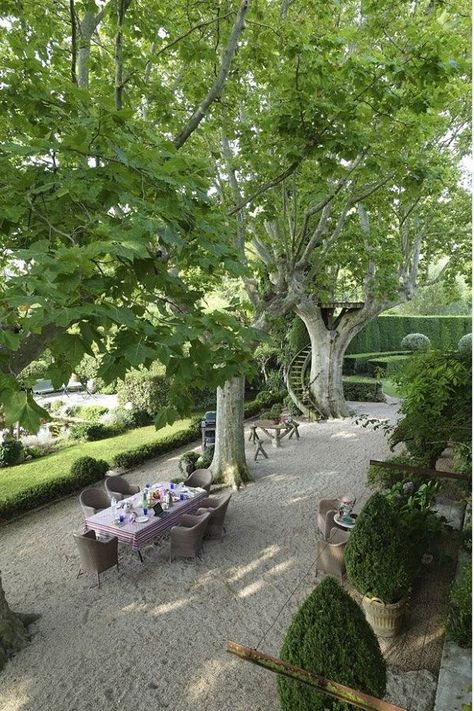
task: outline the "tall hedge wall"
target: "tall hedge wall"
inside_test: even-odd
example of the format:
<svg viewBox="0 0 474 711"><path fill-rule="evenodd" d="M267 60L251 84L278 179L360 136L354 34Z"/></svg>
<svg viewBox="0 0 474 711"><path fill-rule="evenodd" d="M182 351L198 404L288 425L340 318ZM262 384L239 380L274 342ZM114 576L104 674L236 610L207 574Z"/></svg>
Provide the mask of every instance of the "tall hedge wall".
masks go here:
<svg viewBox="0 0 474 711"><path fill-rule="evenodd" d="M460 338L467 333L472 333L472 316L439 315L429 316L415 316L381 315L369 323L352 341L347 350L347 354L354 353L376 353L386 351L399 351L402 338L409 333L421 333L429 337L433 347L443 349L456 348ZM295 316L288 335L288 340L294 354L309 344L309 337L302 320Z"/></svg>
<svg viewBox="0 0 474 711"><path fill-rule="evenodd" d="M352 341L347 349L347 353L361 353L399 350L402 338L409 333L421 333L428 336L433 347L443 349L456 348L459 340L463 335L472 331L472 318L468 316L443 315L427 316L414 316L382 315L370 322Z"/></svg>

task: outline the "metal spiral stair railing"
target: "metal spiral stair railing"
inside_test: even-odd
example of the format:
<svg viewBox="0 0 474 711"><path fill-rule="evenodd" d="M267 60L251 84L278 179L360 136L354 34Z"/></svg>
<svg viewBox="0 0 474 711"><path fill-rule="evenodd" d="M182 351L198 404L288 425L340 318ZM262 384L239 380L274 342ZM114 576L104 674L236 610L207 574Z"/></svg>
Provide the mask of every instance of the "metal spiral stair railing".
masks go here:
<svg viewBox="0 0 474 711"><path fill-rule="evenodd" d="M315 419L319 414L317 407L313 400L308 386L309 382L308 372L311 361L311 347L307 346L299 351L291 361L286 374L286 383L289 395L297 406L308 419Z"/></svg>

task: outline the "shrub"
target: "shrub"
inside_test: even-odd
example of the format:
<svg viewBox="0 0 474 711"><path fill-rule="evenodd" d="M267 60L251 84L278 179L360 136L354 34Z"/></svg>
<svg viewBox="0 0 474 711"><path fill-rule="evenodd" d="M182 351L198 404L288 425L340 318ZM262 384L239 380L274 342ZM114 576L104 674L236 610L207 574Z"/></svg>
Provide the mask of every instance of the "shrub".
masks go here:
<svg viewBox="0 0 474 711"><path fill-rule="evenodd" d="M405 350L408 350L413 352L418 351L424 351L428 350L431 346L431 342L429 338L423 334L419 333L412 333L406 335L402 340L400 344L401 348Z"/></svg>
<svg viewBox="0 0 474 711"><path fill-rule="evenodd" d="M207 447L205 451L198 459L195 464L195 469L205 469L209 468L212 462L214 454L214 446L212 445Z"/></svg>
<svg viewBox="0 0 474 711"><path fill-rule="evenodd" d="M344 396L346 400L355 401L364 401L383 402L384 400L382 385L378 380L356 376L348 376L343 378L343 382Z"/></svg>
<svg viewBox="0 0 474 711"><path fill-rule="evenodd" d="M197 452L190 451L183 454L180 458L179 463L179 467L180 471L184 476L188 476L196 467L196 463L200 456Z"/></svg>
<svg viewBox="0 0 474 711"><path fill-rule="evenodd" d="M470 333L465 335L459 340L458 345L458 349L461 353L470 355L472 352L472 333Z"/></svg>
<svg viewBox="0 0 474 711"><path fill-rule="evenodd" d="M128 469L133 467L182 445L187 444L195 440L200 435L200 418L193 421L190 427L167 437L157 442L144 445L130 449L124 452L119 453L113 457L113 466Z"/></svg>
<svg viewBox="0 0 474 711"><path fill-rule="evenodd" d="M382 494L376 493L367 502L358 517L345 548L345 559L348 579L361 594L379 598L386 603L395 603L408 593L413 577L413 557L407 549L408 545L396 511Z"/></svg>
<svg viewBox="0 0 474 711"><path fill-rule="evenodd" d="M420 485L427 478L408 473L401 468L398 470L387 469L383 467L375 465L370 465L368 472L367 481L372 488L379 489L389 488L398 482L404 483L410 481ZM386 461L402 465L416 466L418 462L412 458L409 454L401 454L390 457Z"/></svg>
<svg viewBox="0 0 474 711"><path fill-rule="evenodd" d="M280 655L282 659L316 674L372 695L382 698L386 687L386 666L377 639L356 602L347 594L334 578L327 577L308 597L295 615L286 635ZM278 676L278 685L281 707L285 711L322 711L326 709L351 710L351 705L335 701L317 691L286 677Z"/></svg>
<svg viewBox="0 0 474 711"><path fill-rule="evenodd" d="M412 456L420 462L434 467L438 458L449 442L470 446L471 440L472 405L471 376L472 368L470 359L456 352L443 353L436 351L415 354L409 358L401 371L393 377L404 396L400 410L403 416L397 423L390 438L391 448L402 441Z"/></svg>
<svg viewBox="0 0 474 711"><path fill-rule="evenodd" d="M450 607L448 621L448 632L451 638L455 640L461 647L471 647L472 637L472 564L470 560L463 565L459 579L454 582L449 595Z"/></svg>
<svg viewBox="0 0 474 711"><path fill-rule="evenodd" d="M71 476L75 479L78 484L88 484L104 477L109 468L109 464L104 460L97 460L91 457L85 456L74 461L71 467Z"/></svg>
<svg viewBox="0 0 474 711"><path fill-rule="evenodd" d="M25 455L24 447L21 441L8 437L0 446L0 467L6 467L18 464L24 461Z"/></svg>
<svg viewBox="0 0 474 711"><path fill-rule="evenodd" d="M125 425L130 429L147 426L153 422L153 419L146 410L142 409L136 409L131 411L124 411L124 415L123 420Z"/></svg>
<svg viewBox="0 0 474 711"><path fill-rule="evenodd" d="M103 415L109 411L109 408L104 406L94 405L77 405L73 410L72 414L76 417L82 418L89 421L96 421Z"/></svg>
<svg viewBox="0 0 474 711"><path fill-rule="evenodd" d="M50 403L50 412L53 413L58 413L61 409L63 406L63 401L59 400L55 400Z"/></svg>
<svg viewBox="0 0 474 711"><path fill-rule="evenodd" d="M170 386L170 382L164 375L158 374L151 374L147 372L139 371L126 374L125 380L118 386L118 399L119 405L123 407L127 402L131 402L136 409L146 411L150 417L155 416L159 409L167 405L169 396Z"/></svg>
<svg viewBox="0 0 474 711"><path fill-rule="evenodd" d="M284 401L284 404L288 412L291 416L298 416L302 414L300 410L296 404L294 402L290 396L287 396Z"/></svg>
<svg viewBox="0 0 474 711"><path fill-rule="evenodd" d="M71 436L75 439L84 439L87 441L96 441L115 436L123 432L126 428L122 425L117 424L113 425L108 425L98 422L86 422L76 424L71 427Z"/></svg>

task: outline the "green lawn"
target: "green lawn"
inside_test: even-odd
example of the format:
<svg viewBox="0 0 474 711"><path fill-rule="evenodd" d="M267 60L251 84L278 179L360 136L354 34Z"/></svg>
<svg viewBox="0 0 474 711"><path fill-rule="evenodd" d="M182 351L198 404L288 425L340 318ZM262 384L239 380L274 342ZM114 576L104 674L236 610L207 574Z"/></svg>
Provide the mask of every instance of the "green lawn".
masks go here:
<svg viewBox="0 0 474 711"><path fill-rule="evenodd" d="M0 502L9 499L33 485L52 480L68 474L72 463L79 457L90 456L99 459L104 459L110 463L114 455L137 446L152 442L156 442L177 432L188 428L192 421L190 417L176 422L172 425L157 431L154 426L139 428L114 437L94 442L85 442L66 448L47 456L12 467L0 469Z"/></svg>

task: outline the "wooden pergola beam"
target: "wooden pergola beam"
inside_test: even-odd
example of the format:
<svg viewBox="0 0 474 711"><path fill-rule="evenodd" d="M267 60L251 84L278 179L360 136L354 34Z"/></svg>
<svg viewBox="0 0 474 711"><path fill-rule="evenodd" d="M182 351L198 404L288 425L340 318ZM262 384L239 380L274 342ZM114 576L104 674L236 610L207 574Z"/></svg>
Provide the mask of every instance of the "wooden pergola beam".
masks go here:
<svg viewBox="0 0 474 711"><path fill-rule="evenodd" d="M428 468L396 463L392 462L373 460L371 459L368 464L392 470L405 471L409 474L414 474L434 478L445 478L469 481L470 479L469 475L453 472L446 472Z"/></svg>
<svg viewBox="0 0 474 711"><path fill-rule="evenodd" d="M330 680L326 679L295 665L289 663L265 653L239 644L230 640L227 645L227 651L236 656L278 674L288 677L305 684L330 697L350 704L357 708L367 711L407 711L407 710Z"/></svg>

